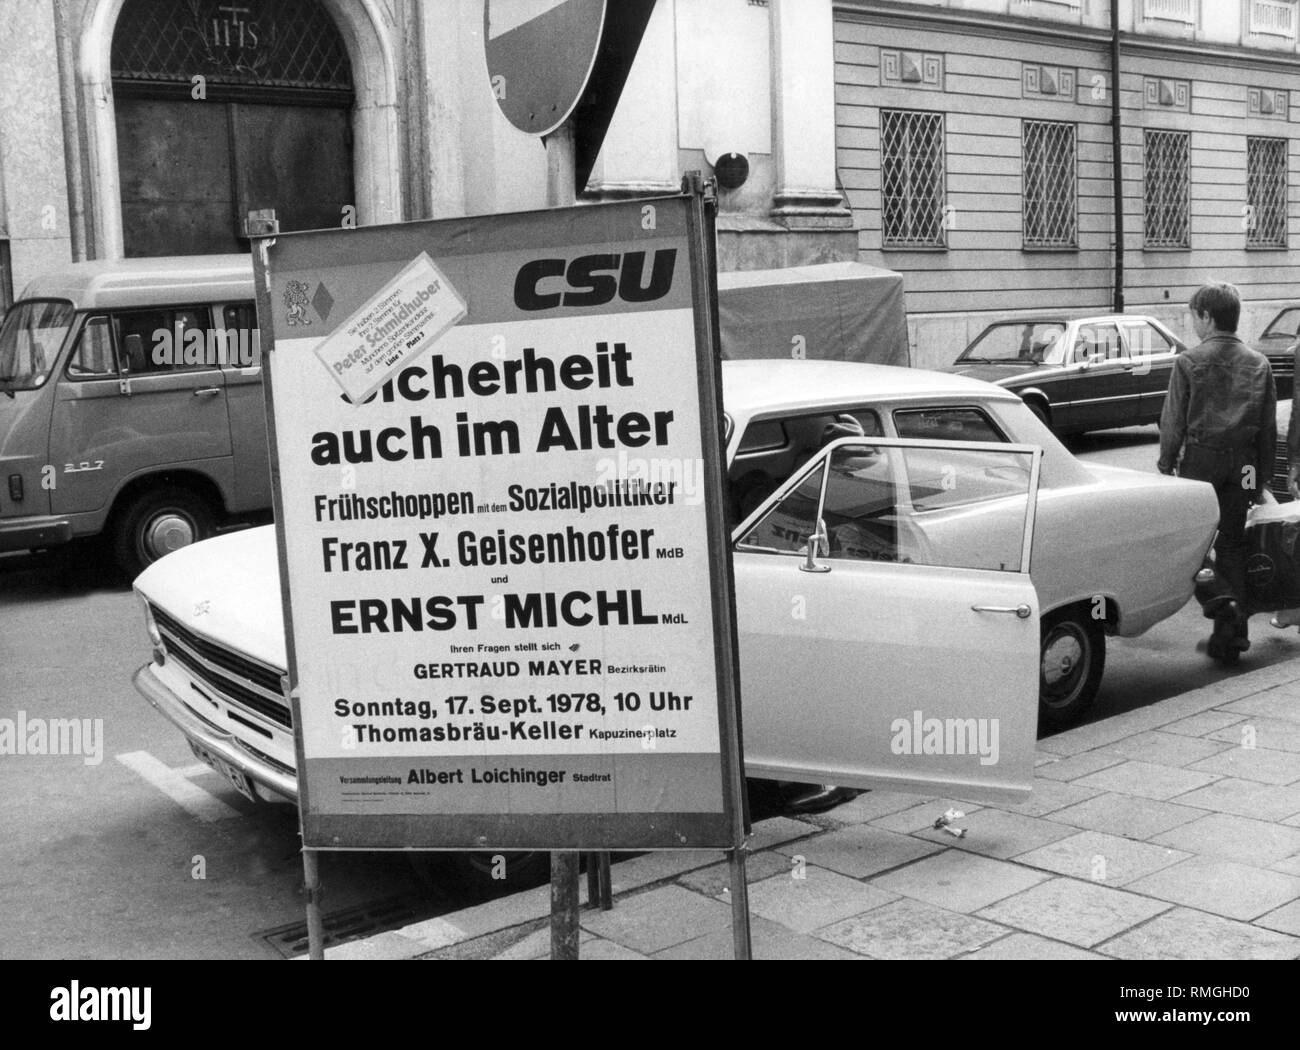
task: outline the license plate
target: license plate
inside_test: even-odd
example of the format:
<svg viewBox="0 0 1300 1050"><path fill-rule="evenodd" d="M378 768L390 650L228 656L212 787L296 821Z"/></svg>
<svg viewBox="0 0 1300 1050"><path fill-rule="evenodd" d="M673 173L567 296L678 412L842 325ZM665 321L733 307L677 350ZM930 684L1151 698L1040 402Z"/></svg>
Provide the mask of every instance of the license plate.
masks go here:
<svg viewBox="0 0 1300 1050"><path fill-rule="evenodd" d="M194 755L219 773L242 795L251 801L258 802L258 798L249 779L244 772L200 745L191 740L190 746Z"/></svg>

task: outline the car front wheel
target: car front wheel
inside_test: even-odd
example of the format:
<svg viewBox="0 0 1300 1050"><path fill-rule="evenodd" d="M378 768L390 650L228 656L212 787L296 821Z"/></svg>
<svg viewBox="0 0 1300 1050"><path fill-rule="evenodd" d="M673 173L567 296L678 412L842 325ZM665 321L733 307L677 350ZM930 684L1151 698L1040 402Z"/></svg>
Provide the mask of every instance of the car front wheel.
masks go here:
<svg viewBox="0 0 1300 1050"><path fill-rule="evenodd" d="M1092 704L1098 691L1105 664L1105 634L1102 624L1091 617L1086 610L1063 610L1044 617L1042 622L1040 650L1040 724L1052 727L1060 727L1076 723Z"/></svg>

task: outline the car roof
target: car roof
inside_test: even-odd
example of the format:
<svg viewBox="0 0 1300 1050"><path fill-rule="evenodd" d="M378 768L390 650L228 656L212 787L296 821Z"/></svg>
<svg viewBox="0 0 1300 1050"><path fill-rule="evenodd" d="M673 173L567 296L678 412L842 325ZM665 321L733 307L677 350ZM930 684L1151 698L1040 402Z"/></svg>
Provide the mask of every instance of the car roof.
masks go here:
<svg viewBox="0 0 1300 1050"><path fill-rule="evenodd" d="M1133 321L1155 321L1160 324L1158 319L1151 315L1128 313L1118 314L1114 313L1080 315L1050 314L1016 317L992 321L986 326L1047 323L1104 322Z"/></svg>
<svg viewBox="0 0 1300 1050"><path fill-rule="evenodd" d="M68 299L79 309L130 307L222 301L251 300L254 296L251 254L222 254L93 261L68 264L31 281L24 290L22 299Z"/></svg>
<svg viewBox="0 0 1300 1050"><path fill-rule="evenodd" d="M724 405L732 417L747 418L769 411L786 411L857 402L920 396L976 397L986 400L1018 400L1017 395L998 386L964 376L907 367L849 362L772 359L765 360L723 361L722 366Z"/></svg>

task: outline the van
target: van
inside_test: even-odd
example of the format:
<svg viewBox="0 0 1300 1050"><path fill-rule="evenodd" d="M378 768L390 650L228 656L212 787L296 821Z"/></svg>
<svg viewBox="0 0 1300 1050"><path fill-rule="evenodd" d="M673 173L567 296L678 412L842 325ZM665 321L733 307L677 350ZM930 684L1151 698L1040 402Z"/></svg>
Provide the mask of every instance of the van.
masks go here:
<svg viewBox="0 0 1300 1050"><path fill-rule="evenodd" d="M271 492L251 256L217 255L73 263L31 282L0 323L0 551L48 548L82 537L107 535L117 562L131 577L165 554L207 536L228 520L270 510Z"/></svg>

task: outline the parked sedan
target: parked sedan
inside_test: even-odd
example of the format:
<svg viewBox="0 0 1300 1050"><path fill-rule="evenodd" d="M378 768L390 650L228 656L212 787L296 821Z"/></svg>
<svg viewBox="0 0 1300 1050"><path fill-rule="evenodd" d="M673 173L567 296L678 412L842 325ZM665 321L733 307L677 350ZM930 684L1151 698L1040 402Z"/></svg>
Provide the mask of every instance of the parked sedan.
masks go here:
<svg viewBox="0 0 1300 1050"><path fill-rule="evenodd" d="M1296 344L1300 339L1300 306L1291 306L1283 309L1275 316L1254 344L1254 348L1267 357L1272 368L1279 400L1292 398L1294 387L1294 356Z"/></svg>
<svg viewBox="0 0 1300 1050"><path fill-rule="evenodd" d="M1217 503L1209 485L1079 462L1014 394L987 383L938 372L834 362L746 361L723 363L746 765L749 776L850 786L886 786L966 798L1022 798L1030 785L1036 724L1075 720L1091 703L1104 671L1106 635L1137 636L1185 604L1217 524ZM137 578L154 656L134 677L140 692L188 737L196 753L250 797L295 797L295 757L274 530L263 528L204 541L166 556ZM983 751L935 743L935 727L993 727Z"/></svg>
<svg viewBox="0 0 1300 1050"><path fill-rule="evenodd" d="M1159 421L1175 355L1187 348L1169 329L1152 317L1110 314L1069 320L1055 316L991 323L965 350L947 371L991 381L1017 393L1035 414L1058 435L1146 424Z"/></svg>

